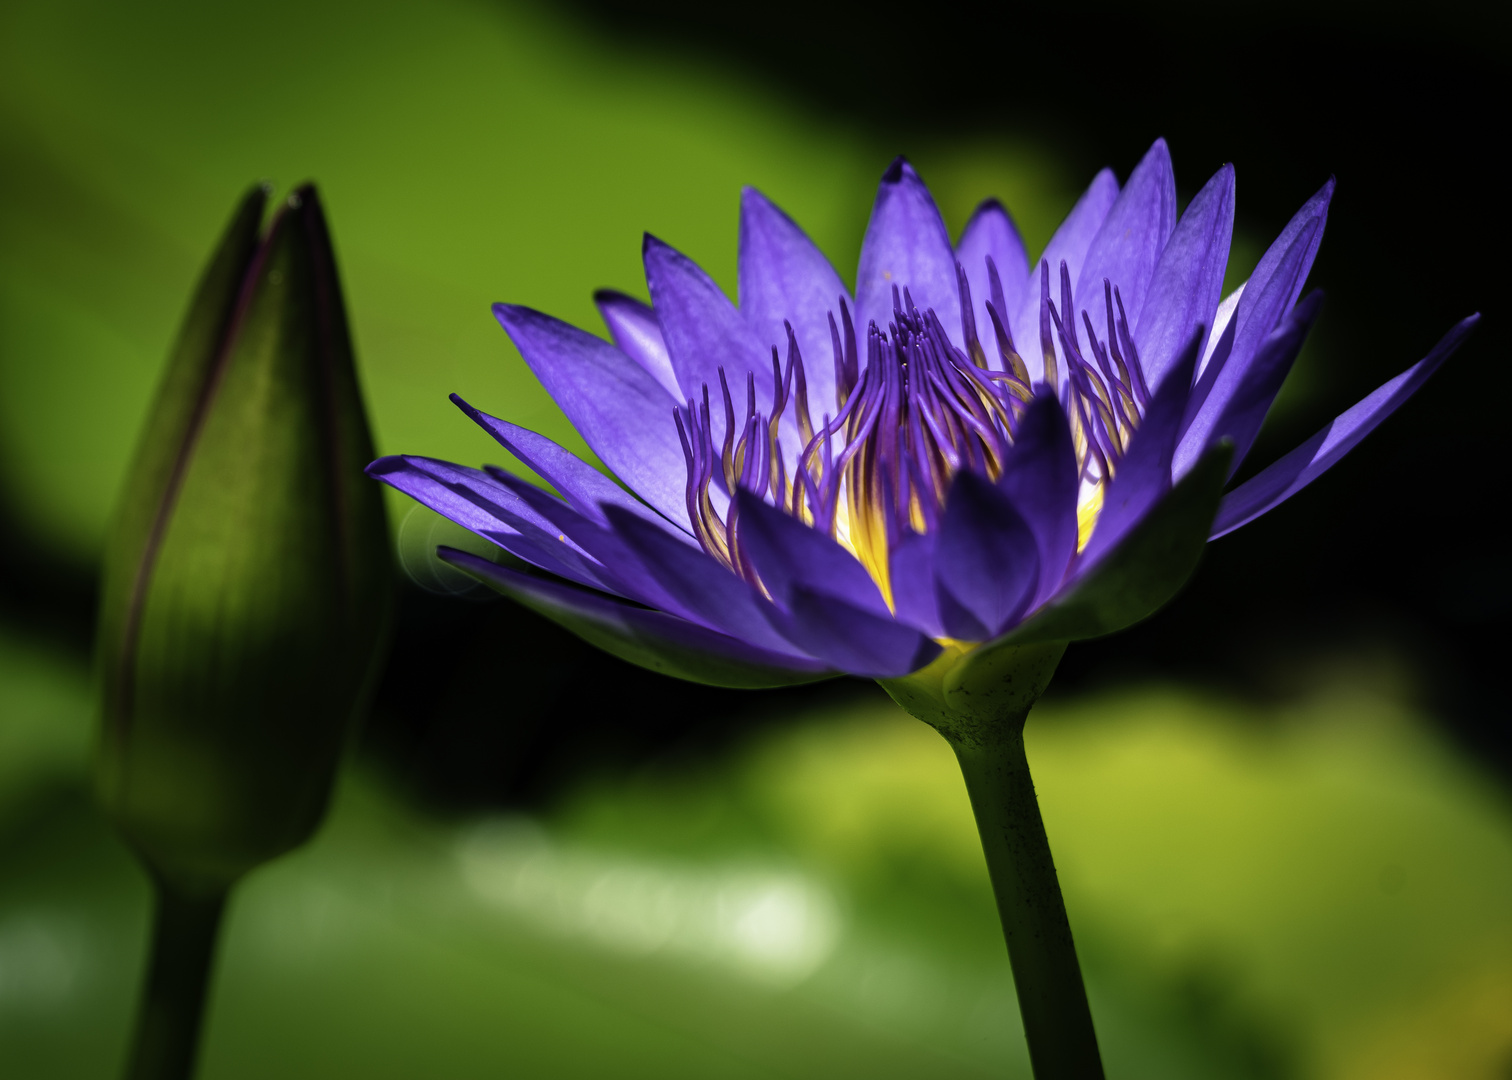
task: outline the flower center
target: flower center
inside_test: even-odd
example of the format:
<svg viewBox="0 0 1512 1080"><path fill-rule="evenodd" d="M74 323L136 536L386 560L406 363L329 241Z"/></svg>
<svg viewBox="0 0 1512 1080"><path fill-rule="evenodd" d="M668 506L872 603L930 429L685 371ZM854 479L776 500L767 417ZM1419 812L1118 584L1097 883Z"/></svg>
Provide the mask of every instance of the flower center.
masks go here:
<svg viewBox="0 0 1512 1080"><path fill-rule="evenodd" d="M1032 388L1028 367L1014 346L997 294L987 305L998 355L994 368L978 340L967 277L958 266L965 352L950 341L933 308L920 313L906 290L893 289L894 317L885 332L872 323L865 334L866 362L861 366L851 314L842 298L839 323L830 315L836 395L834 414L825 411L816 430L810 411L803 357L789 325L786 366L772 348L772 407L766 416L757 409L754 373L747 377L744 417L740 424L723 368L719 372L725 432L718 448L712 432L709 387L674 413L687 464L687 504L694 531L704 550L759 588L761 580L741 553L738 516L730 499L738 487L751 492L839 542L862 563L892 605L888 556L906 532L925 534L937 527L953 475L964 467L996 481L1002 474L1021 416L1032 396L1056 386L1071 429L1081 480L1078 502L1079 546L1085 546L1102 506L1103 493L1149 400L1118 292L1104 281L1107 339L1099 341L1088 313L1082 312L1093 360L1086 359L1073 320L1063 320L1060 311L1072 311L1069 273L1061 263L1061 306L1050 301L1049 268L1042 263L1040 330L1046 380ZM1066 378L1060 378L1057 341L1065 358Z"/></svg>

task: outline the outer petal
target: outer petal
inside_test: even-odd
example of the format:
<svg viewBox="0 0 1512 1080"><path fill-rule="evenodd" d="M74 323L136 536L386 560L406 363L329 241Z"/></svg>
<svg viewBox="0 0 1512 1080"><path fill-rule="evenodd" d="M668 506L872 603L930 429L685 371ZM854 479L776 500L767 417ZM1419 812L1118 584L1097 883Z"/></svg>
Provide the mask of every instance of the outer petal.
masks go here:
<svg viewBox="0 0 1512 1080"><path fill-rule="evenodd" d="M857 276L858 335L863 335L872 320L884 330L892 320L893 307L892 288L906 288L920 311L932 308L954 341L960 337L960 308L954 256L945 224L927 188L906 160L900 157L893 162L882 178L862 248Z"/></svg>
<svg viewBox="0 0 1512 1080"><path fill-rule="evenodd" d="M1019 422L1015 443L1007 459L999 485L1026 520L1035 537L1039 554L1039 582L1031 607L1039 605L1057 590L1075 554L1078 535L1077 513L1078 469L1070 427L1058 400L1047 388L1036 395Z"/></svg>
<svg viewBox="0 0 1512 1080"><path fill-rule="evenodd" d="M937 541L935 567L937 581L959 605L959 611L947 611L946 628L950 637L968 640L992 640L1025 609L1034 596L1040 574L1036 537L1006 494L988 480L964 469L956 475L949 491Z"/></svg>
<svg viewBox="0 0 1512 1080"><path fill-rule="evenodd" d="M1073 574L1079 578L1117 546L1128 533L1172 486L1172 459L1191 386L1191 378L1201 341L1200 326L1192 335L1184 351L1156 389L1149 408L1111 482L1105 492L1104 505L1088 543Z"/></svg>
<svg viewBox="0 0 1512 1080"><path fill-rule="evenodd" d="M603 568L601 575L612 592L650 607L664 610L679 617L697 619L662 588L655 576L647 571L641 560L614 532L579 513L560 499L519 477L500 469L492 468L489 475L552 525L559 535L583 550Z"/></svg>
<svg viewBox="0 0 1512 1080"><path fill-rule="evenodd" d="M1228 494L1224 499L1212 528L1213 540L1259 517L1306 486L1334 464L1413 394L1461 344L1481 318L1477 313L1460 322L1441 339L1428 356L1357 403L1313 437Z"/></svg>
<svg viewBox="0 0 1512 1080"><path fill-rule="evenodd" d="M1215 438L1226 438L1235 445L1231 471L1236 471L1251 448L1263 422L1321 308L1323 293L1316 291L1301 301L1261 346L1236 393L1230 399L1224 413L1213 427Z"/></svg>
<svg viewBox="0 0 1512 1080"><path fill-rule="evenodd" d="M438 554L446 561L568 629L590 643L640 667L690 681L733 688L766 688L814 681L837 674L818 663L775 654L662 612L652 611L559 582L535 578L453 549L442 548Z"/></svg>
<svg viewBox="0 0 1512 1080"><path fill-rule="evenodd" d="M677 379L685 397L699 399L706 384L711 396L711 425L717 446L723 438L725 421L720 402L719 370L723 367L735 405L738 425L744 414L748 373L755 376L756 408L766 415L772 404L772 382L770 348L760 347L745 319L709 276L693 261L647 233L642 249L648 284Z"/></svg>
<svg viewBox="0 0 1512 1080"><path fill-rule="evenodd" d="M1218 305L1202 356L1194 376L1200 383L1213 356L1221 354L1225 360L1230 353L1236 328L1234 316L1246 287L1246 282L1241 284Z"/></svg>
<svg viewBox="0 0 1512 1080"><path fill-rule="evenodd" d="M696 544L690 535L637 500L600 472L564 448L543 436L475 409L457 394L451 394L451 400L514 456L549 483L580 514L601 525L608 525L603 507L614 506L647 520L688 546Z"/></svg>
<svg viewBox="0 0 1512 1080"><path fill-rule="evenodd" d="M941 615L939 592L934 570L936 535L908 532L893 546L890 555L889 573L895 617L898 621L921 630L933 638L948 637Z"/></svg>
<svg viewBox="0 0 1512 1080"><path fill-rule="evenodd" d="M516 556L557 575L596 588L617 591L609 575L577 545L563 542L554 526L497 481L481 472L433 459L405 456L380 458L368 466L367 474L395 488Z"/></svg>
<svg viewBox="0 0 1512 1080"><path fill-rule="evenodd" d="M758 345L767 350L777 345L785 363L788 346L784 321L790 321L803 358L809 400L816 416L835 410L835 377L828 316L831 312L839 322L841 296L850 301L848 291L828 260L797 224L756 189L747 187L742 193L739 251L739 304Z"/></svg>
<svg viewBox="0 0 1512 1080"><path fill-rule="evenodd" d="M1150 385L1158 384L1198 324L1213 328L1230 248L1235 202L1235 181L1233 165L1224 165L1192 200L1175 229L1158 263L1134 331L1145 378Z"/></svg>
<svg viewBox="0 0 1512 1080"><path fill-rule="evenodd" d="M496 304L493 311L542 385L595 453L616 476L665 517L691 532L686 505L686 463L672 417L676 401L648 374L615 347L564 322L520 306Z"/></svg>
<svg viewBox="0 0 1512 1080"><path fill-rule="evenodd" d="M737 529L739 547L759 574L762 583L780 606L786 606L788 596L797 588L843 600L857 609L890 618L890 612L875 582L855 557L830 538L741 489L733 501L739 519Z"/></svg>
<svg viewBox="0 0 1512 1080"><path fill-rule="evenodd" d="M1119 194L1119 186L1111 169L1103 169L1096 176L1051 239L1041 258L1057 271L1061 261L1066 261L1072 281L1078 280L1087 251ZM1011 318L1015 344L1026 363L1033 382L1043 379L1043 361L1039 338L1039 323L1041 296L1039 271L1031 267L1021 307Z"/></svg>
<svg viewBox="0 0 1512 1080"><path fill-rule="evenodd" d="M774 626L798 647L849 674L870 678L890 678L908 674L930 662L940 651L939 645L921 633L890 618L862 611L839 599L798 586L789 595L787 612L773 606L765 609Z"/></svg>
<svg viewBox="0 0 1512 1080"><path fill-rule="evenodd" d="M1072 280L1077 283L1074 295L1077 312L1062 314L1074 320L1082 308L1099 313L1103 307L1103 279L1107 279L1119 288L1127 312L1141 311L1154 271L1170 239L1177 220L1175 181L1166 141L1158 138L1131 174L1089 248L1078 277L1072 268ZM1051 265L1052 279L1058 274L1058 266ZM1185 340L1174 347L1180 349Z"/></svg>
<svg viewBox="0 0 1512 1080"><path fill-rule="evenodd" d="M998 314L1005 320L1010 320L1022 304L1029 277L1026 251L1018 230L1007 211L997 199L988 199L978 207L964 228L956 249L957 259L965 270L971 291L977 333L989 356L995 355L995 349L989 346L992 325L987 314L987 303L992 297L987 261L990 256L997 270L1003 293L1003 308Z"/></svg>
<svg viewBox="0 0 1512 1080"><path fill-rule="evenodd" d="M616 345L653 377L676 401L685 398L678 384L657 316L651 307L628 295L610 289L602 289L594 293L594 299Z"/></svg>
<svg viewBox="0 0 1512 1080"><path fill-rule="evenodd" d="M1247 283L1234 316L1235 333L1230 348L1216 350L1206 365L1189 403L1185 431L1176 458L1178 474L1186 469L1212 439L1213 426L1240 384L1261 343L1266 339L1297 300L1322 239L1326 216L1334 185L1331 179L1295 216L1264 255Z"/></svg>
<svg viewBox="0 0 1512 1080"><path fill-rule="evenodd" d="M1228 471L1231 448L1224 443L1211 449L1192 471L1155 503L1148 514L1124 536L1122 542L1066 591L1001 640L1013 644L1077 640L1113 633L1144 619L1165 604L1188 579L1201 556Z"/></svg>
<svg viewBox="0 0 1512 1080"><path fill-rule="evenodd" d="M794 651L792 646L775 632L761 611L766 602L747 584L703 551L692 552L650 523L615 507L607 511L616 535L636 556L644 568L692 620L773 652L786 653Z"/></svg>

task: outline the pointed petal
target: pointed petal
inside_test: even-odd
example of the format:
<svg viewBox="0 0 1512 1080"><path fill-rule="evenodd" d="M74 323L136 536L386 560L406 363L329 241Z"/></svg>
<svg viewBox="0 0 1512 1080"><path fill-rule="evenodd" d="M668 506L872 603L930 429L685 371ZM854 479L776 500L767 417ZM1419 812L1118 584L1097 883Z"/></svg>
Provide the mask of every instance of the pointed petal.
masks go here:
<svg viewBox="0 0 1512 1080"><path fill-rule="evenodd" d="M584 551L601 567L600 576L612 592L650 607L660 609L683 618L695 618L662 588L655 576L647 571L641 560L614 531L580 514L568 504L524 479L501 469L490 467L487 474L548 522L557 535Z"/></svg>
<svg viewBox="0 0 1512 1080"><path fill-rule="evenodd" d="M1234 339L1226 352L1215 352L1194 389L1177 458L1178 472L1189 466L1212 439L1213 426L1244 379L1245 373L1257 350L1296 302L1321 242L1334 185L1332 179L1300 209L1262 258L1248 281L1234 317Z"/></svg>
<svg viewBox="0 0 1512 1080"><path fill-rule="evenodd" d="M884 331L892 320L893 306L892 290L907 288L920 312L932 308L954 341L960 337L960 308L954 256L945 225L929 191L910 165L901 157L894 161L882 178L862 248L857 276L858 335L863 335L871 321Z"/></svg>
<svg viewBox="0 0 1512 1080"><path fill-rule="evenodd" d="M1194 376L1199 384L1206 372L1207 366L1215 356L1219 356L1222 363L1226 359L1232 347L1236 326L1233 318L1243 295L1247 282L1241 284L1218 305L1202 356Z"/></svg>
<svg viewBox="0 0 1512 1080"><path fill-rule="evenodd" d="M1158 384L1198 324L1214 327L1230 247L1235 205L1235 178L1233 165L1224 165L1193 198L1172 234L1156 266L1134 333L1145 378L1149 385Z"/></svg>
<svg viewBox="0 0 1512 1080"><path fill-rule="evenodd" d="M548 482L579 513L601 525L608 525L603 508L613 506L640 517L676 537L685 545L696 545L691 535L627 493L610 479L569 451L543 436L475 409L458 395L452 393L451 400L516 458Z"/></svg>
<svg viewBox="0 0 1512 1080"><path fill-rule="evenodd" d="M1243 381L1212 429L1214 439L1227 438L1235 447L1231 470L1236 471L1250 450L1265 418L1321 308L1323 293L1315 291L1300 302L1261 346L1249 368Z"/></svg>
<svg viewBox="0 0 1512 1080"><path fill-rule="evenodd" d="M1172 486L1172 460L1191 385L1191 378L1201 341L1201 327L1193 333L1183 352L1156 389L1147 412L1113 478L1106 488L1102 510L1073 574L1078 579L1117 546L1125 536Z"/></svg>
<svg viewBox="0 0 1512 1080"><path fill-rule="evenodd" d="M389 485L512 554L554 574L596 588L614 591L611 577L577 545L563 542L554 526L502 485L482 472L438 460L411 456L380 457L366 468L368 475Z"/></svg>
<svg viewBox="0 0 1512 1080"><path fill-rule="evenodd" d="M718 405L720 397L719 369L723 368L737 409L737 424L743 415L748 372L755 375L756 408L765 415L773 404L770 348L760 348L745 319L714 282L695 262L649 234L644 238L643 257L649 287L678 382L686 397L698 400L706 385L716 406L711 409L711 425L716 446L724 439L724 412Z"/></svg>
<svg viewBox="0 0 1512 1080"><path fill-rule="evenodd" d="M770 595L780 605L786 605L789 595L799 587L819 594L839 598L858 609L888 618L891 614L877 586L860 562L836 541L741 489L733 501L739 516L737 530L739 547L750 561Z"/></svg>
<svg viewBox="0 0 1512 1080"><path fill-rule="evenodd" d="M682 401L684 397L676 378L656 314L650 306L628 295L610 289L602 289L594 293L594 299L616 345L649 374L677 401Z"/></svg>
<svg viewBox="0 0 1512 1080"><path fill-rule="evenodd" d="M894 545L890 553L889 576L896 620L924 632L932 638L948 637L941 618L934 567L936 534L917 534L909 531Z"/></svg>
<svg viewBox="0 0 1512 1080"><path fill-rule="evenodd" d="M1174 175L1166 142L1158 138L1131 174L1089 248L1076 284L1075 303L1078 312L1068 313L1074 321L1082 308L1097 314L1103 310L1104 278L1120 289L1126 311L1132 314L1141 311L1155 270L1176 225L1177 209ZM1147 371L1146 382L1153 386L1155 381ZM1184 338L1175 345L1178 350L1186 343ZM1051 266L1052 277L1059 272L1057 267Z"/></svg>
<svg viewBox="0 0 1512 1080"><path fill-rule="evenodd" d="M837 674L816 661L803 661L772 653L659 611L652 611L559 582L535 578L454 549L442 548L438 554L445 560L615 656L652 671L703 684L735 688L765 688L810 682Z"/></svg>
<svg viewBox="0 0 1512 1080"><path fill-rule="evenodd" d="M921 633L890 618L864 611L828 594L797 585L789 595L787 612L769 605L765 610L776 628L802 650L849 674L869 678L890 678L908 674L930 662L940 651L939 645Z"/></svg>
<svg viewBox="0 0 1512 1080"><path fill-rule="evenodd" d="M1004 643L1017 644L1078 640L1106 635L1128 627L1155 612L1175 595L1192 573L1200 559L1228 471L1231 448L1224 443L1213 448L1178 484L1159 499L1148 513L1105 558L1051 602L1002 639Z"/></svg>
<svg viewBox="0 0 1512 1080"><path fill-rule="evenodd" d="M790 321L802 355L814 420L835 408L834 368L828 314L840 318L840 297L850 303L849 293L828 260L797 224L756 189L747 187L742 194L739 246L739 304L757 343L767 353L776 345L785 363L787 354L787 336L783 321Z"/></svg>
<svg viewBox="0 0 1512 1080"><path fill-rule="evenodd" d="M965 270L971 291L976 326L980 340L986 345L991 335L987 304L992 297L987 261L990 256L997 270L1002 289L1005 310L998 312L1003 319L1011 319L1021 305L1028 286L1029 270L1025 248L1018 230L1010 215L997 199L989 199L978 207L964 228L956 249L956 257ZM995 356L995 349L987 348L988 356Z"/></svg>
<svg viewBox="0 0 1512 1080"><path fill-rule="evenodd" d="M1247 524L1302 489L1338 461L1418 389L1458 347L1480 319L1476 313L1454 326L1423 360L1386 383L1346 411L1316 435L1225 496L1211 531L1214 539Z"/></svg>
<svg viewBox="0 0 1512 1080"><path fill-rule="evenodd" d="M1075 554L1078 536L1077 512L1078 468L1070 426L1058 401L1051 393L1037 394L1022 417L999 484L1034 532L1039 555L1039 582L1031 607L1038 606L1057 590Z"/></svg>
<svg viewBox="0 0 1512 1080"><path fill-rule="evenodd" d="M1052 266L1052 278L1062 261L1066 261L1072 281L1078 280L1087 251L1119 194L1119 186L1111 170L1105 168L1099 172L1054 234L1040 259ZM1030 268L1022 305L1011 317L1014 341L1027 365L1033 382L1041 381L1044 373L1039 337L1040 295L1040 276L1036 265Z"/></svg>
<svg viewBox="0 0 1512 1080"><path fill-rule="evenodd" d="M748 584L703 551L692 552L655 526L616 507L607 511L616 534L638 558L642 566L676 602L689 619L779 654L793 651L793 647L775 632L760 610L766 602Z"/></svg>
<svg viewBox="0 0 1512 1080"><path fill-rule="evenodd" d="M946 627L949 637L967 640L991 640L1029 605L1038 584L1039 563L1036 537L1006 494L985 478L964 469L956 475L949 491L937 541L935 565L937 582L960 604L960 612L946 612ZM963 613L967 618L950 618Z"/></svg>
<svg viewBox="0 0 1512 1080"><path fill-rule="evenodd" d="M596 455L628 487L668 519L691 531L686 504L686 463L673 419L676 402L655 380L617 348L566 323L521 306L496 304L493 312L543 386Z"/></svg>

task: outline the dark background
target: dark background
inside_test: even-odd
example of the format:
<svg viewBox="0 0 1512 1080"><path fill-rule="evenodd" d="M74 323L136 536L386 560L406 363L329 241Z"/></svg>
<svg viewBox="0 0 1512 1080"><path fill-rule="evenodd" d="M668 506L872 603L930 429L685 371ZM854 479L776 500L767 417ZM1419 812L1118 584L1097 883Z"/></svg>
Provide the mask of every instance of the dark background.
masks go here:
<svg viewBox="0 0 1512 1080"><path fill-rule="evenodd" d="M1317 659L1355 652L1384 659L1471 752L1512 777L1512 733L1503 704L1502 629L1512 595L1498 518L1512 390L1507 373L1507 239L1501 159L1507 91L1506 16L1466 5L1370 8L1331 5L1288 6L1080 5L1070 8L967 2L889 12L867 4L635 4L576 0L576 19L616 47L684 45L898 145L985 131L1052 141L1075 176L1136 159L1157 134L1170 141L1188 185L1230 160L1240 172L1239 226L1268 239L1330 174L1340 179L1324 244L1310 281L1329 294L1317 335L1329 357L1302 405L1268 428L1251 457L1251 470L1271 460L1425 353L1449 326L1473 310L1485 316L1476 334L1423 391L1323 479L1265 518L1211 546L1195 580L1167 610L1133 630L1069 650L1053 692L1070 695L1105 682L1174 677L1258 695L1284 695L1307 681ZM383 679L365 746L418 792L452 805L539 802L588 762L607 765L718 745L750 723L782 712L773 696L721 691L670 681L617 662L508 602L432 595L406 586L394 662ZM62 564L9 517L0 518L0 603L5 613L87 652L96 592L91 569ZM500 723L494 662L507 654L538 676L511 693L511 720ZM873 687L847 681L775 693L780 700L876 693Z"/></svg>

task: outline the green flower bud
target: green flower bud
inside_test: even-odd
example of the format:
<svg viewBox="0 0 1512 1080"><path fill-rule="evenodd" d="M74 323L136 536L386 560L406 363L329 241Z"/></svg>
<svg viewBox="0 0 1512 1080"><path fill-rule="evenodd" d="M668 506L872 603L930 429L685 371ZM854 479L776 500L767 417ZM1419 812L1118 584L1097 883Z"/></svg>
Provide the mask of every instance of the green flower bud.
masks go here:
<svg viewBox="0 0 1512 1080"><path fill-rule="evenodd" d="M294 191L261 233L268 192L259 187L244 198L199 284L142 437L107 546L97 652L104 694L97 763L98 791L109 816L155 874L185 891L222 891L246 871L304 842L323 817L340 750L365 697L386 638L393 581L383 499L362 469L373 457L330 240L315 190L309 185Z"/></svg>

